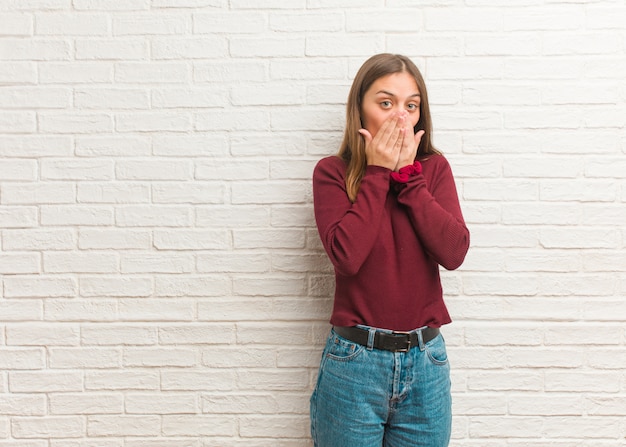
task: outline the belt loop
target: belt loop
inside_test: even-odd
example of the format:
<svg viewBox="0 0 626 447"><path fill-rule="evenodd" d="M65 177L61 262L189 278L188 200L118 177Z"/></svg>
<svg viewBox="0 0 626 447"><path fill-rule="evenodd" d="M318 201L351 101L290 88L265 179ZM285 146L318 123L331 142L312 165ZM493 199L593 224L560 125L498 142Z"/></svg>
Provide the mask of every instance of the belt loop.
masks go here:
<svg viewBox="0 0 626 447"><path fill-rule="evenodd" d="M425 328L422 328L417 331L417 333L418 343L420 351L422 351L422 353L425 349L425 345L423 339L423 329Z"/></svg>
<svg viewBox="0 0 626 447"><path fill-rule="evenodd" d="M376 328L370 327L368 330L368 336L367 349L371 351L374 347Z"/></svg>

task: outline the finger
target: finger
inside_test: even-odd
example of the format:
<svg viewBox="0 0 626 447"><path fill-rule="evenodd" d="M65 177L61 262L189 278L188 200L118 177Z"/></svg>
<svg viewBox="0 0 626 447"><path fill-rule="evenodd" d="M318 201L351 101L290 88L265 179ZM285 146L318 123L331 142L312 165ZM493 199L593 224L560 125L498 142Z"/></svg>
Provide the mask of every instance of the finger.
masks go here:
<svg viewBox="0 0 626 447"><path fill-rule="evenodd" d="M359 131L358 131L363 137L365 141L366 145L368 145L371 143L372 139L370 132L365 129L359 129Z"/></svg>
<svg viewBox="0 0 626 447"><path fill-rule="evenodd" d="M423 136L425 133L425 131L424 130L420 130L415 134L414 139L415 147L419 147L419 145Z"/></svg>
<svg viewBox="0 0 626 447"><path fill-rule="evenodd" d="M377 142L380 142L383 147L388 147L396 140L393 138L397 137L398 126L399 120L398 116L394 114L387 119L383 124L374 138L375 138Z"/></svg>

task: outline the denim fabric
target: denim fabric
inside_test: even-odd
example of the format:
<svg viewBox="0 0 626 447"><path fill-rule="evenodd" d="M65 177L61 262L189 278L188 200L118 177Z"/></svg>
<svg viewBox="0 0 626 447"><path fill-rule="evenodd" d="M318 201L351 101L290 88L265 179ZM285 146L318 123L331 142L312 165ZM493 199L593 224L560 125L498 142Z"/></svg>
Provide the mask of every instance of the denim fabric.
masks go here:
<svg viewBox="0 0 626 447"><path fill-rule="evenodd" d="M311 398L311 430L315 447L447 447L450 439L451 423L450 373L444 338L440 335L427 343L412 349L407 353L378 350L356 344L339 336L331 330L323 353L317 383Z"/></svg>

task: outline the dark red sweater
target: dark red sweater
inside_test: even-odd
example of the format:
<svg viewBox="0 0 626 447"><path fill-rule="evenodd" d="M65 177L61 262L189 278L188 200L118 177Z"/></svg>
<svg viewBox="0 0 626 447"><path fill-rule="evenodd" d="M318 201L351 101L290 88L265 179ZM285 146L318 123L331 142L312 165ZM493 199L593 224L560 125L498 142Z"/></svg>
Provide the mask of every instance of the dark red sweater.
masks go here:
<svg viewBox="0 0 626 447"><path fill-rule="evenodd" d="M368 165L355 202L351 203L346 192L345 182L346 162L335 156L324 158L316 166L313 176L315 217L322 242L335 269L336 283L335 296L331 324L338 326L352 326L359 324L401 331L405 331L425 326L438 327L451 321L443 299L438 265L450 270L458 268L462 263L469 247L469 233L462 216L453 176L449 164L443 156L435 155L422 162L423 173L410 178L407 183L399 186L390 178L390 169Z"/></svg>

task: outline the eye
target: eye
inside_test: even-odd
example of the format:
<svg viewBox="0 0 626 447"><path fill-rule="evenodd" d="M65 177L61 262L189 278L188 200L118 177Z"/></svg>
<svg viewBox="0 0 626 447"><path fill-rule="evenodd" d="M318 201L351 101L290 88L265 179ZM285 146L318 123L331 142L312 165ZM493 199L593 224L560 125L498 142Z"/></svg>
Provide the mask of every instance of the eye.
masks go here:
<svg viewBox="0 0 626 447"><path fill-rule="evenodd" d="M383 101L379 104L384 108L388 108L392 106L392 105L391 101L387 100Z"/></svg>
<svg viewBox="0 0 626 447"><path fill-rule="evenodd" d="M414 103L412 103L407 106L409 110L414 111L419 109L419 105Z"/></svg>

